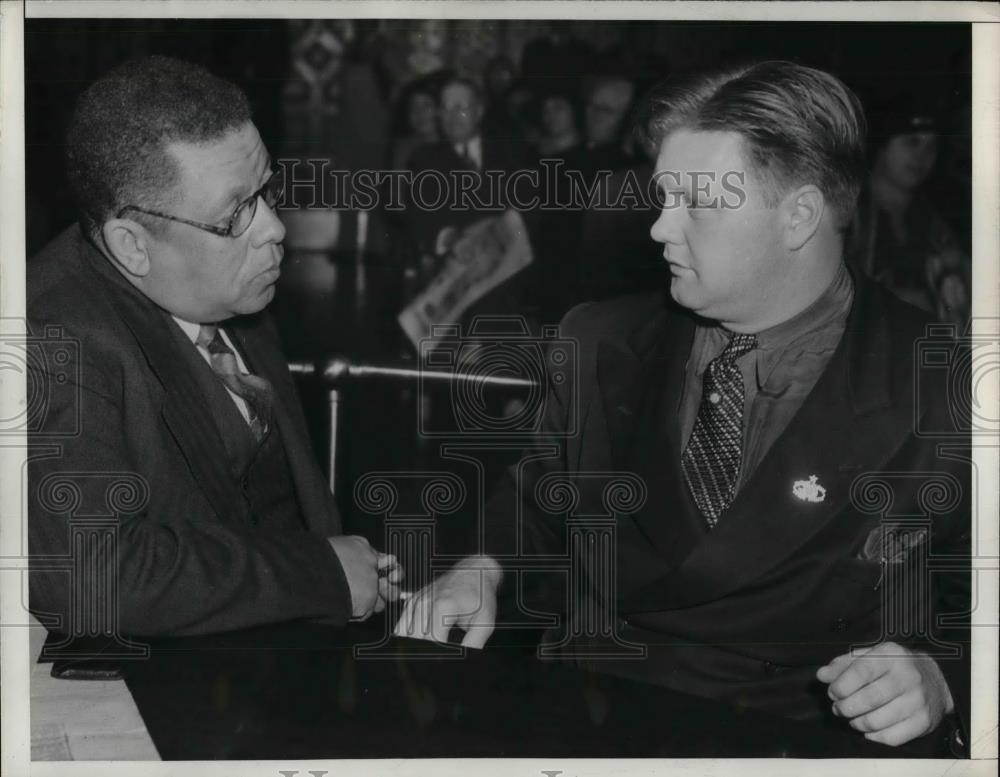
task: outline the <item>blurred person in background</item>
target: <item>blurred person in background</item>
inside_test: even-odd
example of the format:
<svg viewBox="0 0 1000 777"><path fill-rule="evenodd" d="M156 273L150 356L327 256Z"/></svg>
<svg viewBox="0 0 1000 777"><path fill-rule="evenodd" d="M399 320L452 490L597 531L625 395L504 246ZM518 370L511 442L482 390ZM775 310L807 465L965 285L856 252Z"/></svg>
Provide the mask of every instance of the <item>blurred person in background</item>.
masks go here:
<svg viewBox="0 0 1000 777"><path fill-rule="evenodd" d="M498 171L506 176L529 167L527 149L517 138L488 136L483 130L484 107L481 90L475 82L455 75L443 82L439 94L438 105L442 138L438 141L418 147L411 156L408 168L414 172L414 190L408 193L406 215L410 225L412 237L422 253L434 255L445 253L454 237L461 229L486 216L497 215L513 204L507 200L507 187L501 185L498 200L485 173ZM473 207L451 207L460 172L470 172L480 176L469 200L488 203L493 209L484 212ZM441 175L425 176L422 183L418 183L420 173L433 173ZM527 201L528 193L524 191L522 201ZM440 207L430 207L440 199Z"/></svg>
<svg viewBox="0 0 1000 777"><path fill-rule="evenodd" d="M627 166L631 161L624 149L624 137L627 130L627 115L635 97L635 86L631 80L621 75L602 75L594 78L585 90L586 94L583 117L583 143L580 149L567 157L567 167L582 170L590 176L603 169L616 170Z"/></svg>
<svg viewBox="0 0 1000 777"><path fill-rule="evenodd" d="M540 132L536 140L536 151L541 158L560 158L581 143L580 122L580 110L576 97L570 89L555 86L540 95L538 120Z"/></svg>
<svg viewBox="0 0 1000 777"><path fill-rule="evenodd" d="M517 74L515 66L508 56L499 55L490 59L485 68L483 76L485 105L483 121L483 128L486 133L497 136L507 135L516 129L507 110L506 97Z"/></svg>
<svg viewBox="0 0 1000 777"><path fill-rule="evenodd" d="M439 139L437 96L438 82L443 77L440 73L434 73L415 80L403 88L397 101L395 116L396 131L393 138L390 163L393 170L405 169L407 163L414 150L419 146L435 142Z"/></svg>
<svg viewBox="0 0 1000 777"><path fill-rule="evenodd" d="M928 182L937 161L941 132L940 116L926 103L910 98L885 103L873 112L869 140L870 178L860 198L848 245L848 257L858 268L885 285L900 298L929 312L940 320L964 327L970 314L971 261L935 203L937 193L929 189Z"/></svg>
<svg viewBox="0 0 1000 777"><path fill-rule="evenodd" d="M542 187L555 186L558 194L543 187L543 199L562 206L539 213L540 227L536 238L538 287L546 291L536 295L540 301L541 319L547 323L556 323L576 303L602 297L609 274L593 271L605 264L624 260L624 253L630 250L633 234L623 238L610 232L622 226L622 212L609 213L595 204L613 201L624 180L611 181L634 162L624 150L624 140L630 129L629 112L636 91L632 81L618 74L595 77L585 86L579 142L557 153L554 129L562 135L561 145L568 143L566 100L557 91L543 97L542 124L552 127L547 130L553 150L540 156L559 159L564 164L541 176ZM600 250L588 245L584 235L588 219L598 222ZM648 223L641 233L647 237ZM620 292L621 283L612 286ZM653 243L644 237L644 244Z"/></svg>

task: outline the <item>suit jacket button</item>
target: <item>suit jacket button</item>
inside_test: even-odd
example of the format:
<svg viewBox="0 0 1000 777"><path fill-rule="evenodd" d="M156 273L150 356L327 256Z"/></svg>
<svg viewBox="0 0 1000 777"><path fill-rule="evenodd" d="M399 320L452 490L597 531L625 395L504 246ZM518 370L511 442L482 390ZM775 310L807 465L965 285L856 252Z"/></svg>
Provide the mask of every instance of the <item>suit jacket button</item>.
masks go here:
<svg viewBox="0 0 1000 777"><path fill-rule="evenodd" d="M763 670L766 675L774 675L778 673L779 669L777 665L770 661L765 661L763 664Z"/></svg>
<svg viewBox="0 0 1000 777"><path fill-rule="evenodd" d="M831 627L833 631L837 632L841 632L847 630L848 624L846 620L842 618L837 618L833 623Z"/></svg>

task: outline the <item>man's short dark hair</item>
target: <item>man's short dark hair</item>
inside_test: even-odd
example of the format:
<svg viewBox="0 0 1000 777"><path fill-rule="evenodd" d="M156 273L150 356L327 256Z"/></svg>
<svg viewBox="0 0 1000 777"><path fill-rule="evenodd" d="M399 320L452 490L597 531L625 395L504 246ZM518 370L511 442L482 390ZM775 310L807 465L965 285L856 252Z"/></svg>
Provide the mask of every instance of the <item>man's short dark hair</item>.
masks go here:
<svg viewBox="0 0 1000 777"><path fill-rule="evenodd" d="M68 132L66 149L68 180L79 205L85 229L94 230L128 204L158 210L170 201L179 171L165 148L172 142L202 143L215 140L251 121L251 111L245 95L237 86L215 76L199 65L159 55L126 62L93 83L79 98Z"/></svg>
<svg viewBox="0 0 1000 777"><path fill-rule="evenodd" d="M866 128L863 109L856 95L834 75L787 61L767 61L700 75L666 79L649 94L641 125L647 140L657 147L667 135L679 129L735 132L743 137L746 162L760 178L773 206L789 188L808 183L818 186L837 215L837 227L844 228L852 219L859 193L867 174L865 151Z"/></svg>

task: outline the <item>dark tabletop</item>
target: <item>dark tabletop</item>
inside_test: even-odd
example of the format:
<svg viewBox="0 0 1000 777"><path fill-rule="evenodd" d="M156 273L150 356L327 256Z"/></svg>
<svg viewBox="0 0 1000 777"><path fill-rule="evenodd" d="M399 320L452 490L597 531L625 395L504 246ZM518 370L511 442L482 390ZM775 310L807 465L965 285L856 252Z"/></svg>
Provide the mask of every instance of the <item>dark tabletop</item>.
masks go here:
<svg viewBox="0 0 1000 777"><path fill-rule="evenodd" d="M481 652L385 636L381 621L341 628L301 623L214 636L151 641L150 658L125 662L126 682L154 742L164 760L487 757L898 757L904 752L868 742L856 732L778 718L758 711L732 709L712 701L583 670L562 661L538 659L532 646L511 639L496 639Z"/></svg>

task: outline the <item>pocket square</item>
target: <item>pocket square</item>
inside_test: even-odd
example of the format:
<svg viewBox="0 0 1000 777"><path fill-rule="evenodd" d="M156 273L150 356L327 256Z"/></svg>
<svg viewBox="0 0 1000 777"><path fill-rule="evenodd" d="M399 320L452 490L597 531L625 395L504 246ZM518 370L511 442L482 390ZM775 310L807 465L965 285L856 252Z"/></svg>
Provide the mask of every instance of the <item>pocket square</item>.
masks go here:
<svg viewBox="0 0 1000 777"><path fill-rule="evenodd" d="M881 524L870 532L857 556L861 560L891 563L903 563L914 548L927 541L928 532L925 527L912 527Z"/></svg>

